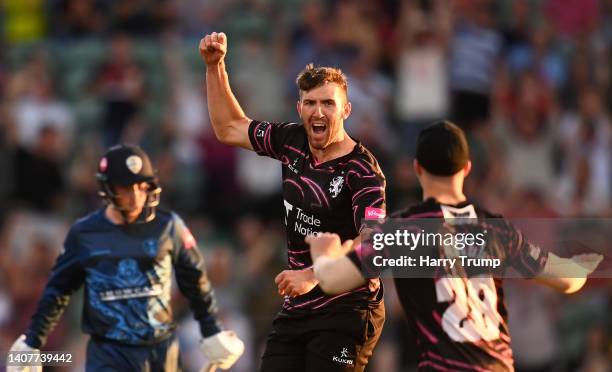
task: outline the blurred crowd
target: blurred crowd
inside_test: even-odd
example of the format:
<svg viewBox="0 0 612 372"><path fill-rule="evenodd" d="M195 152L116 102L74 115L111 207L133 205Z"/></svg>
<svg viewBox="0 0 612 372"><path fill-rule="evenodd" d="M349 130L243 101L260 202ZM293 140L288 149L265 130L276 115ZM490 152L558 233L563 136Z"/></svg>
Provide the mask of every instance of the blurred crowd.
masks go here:
<svg viewBox="0 0 612 372"><path fill-rule="evenodd" d="M0 350L7 350L18 334L24 331L72 220L100 206L94 172L104 148L117 142L138 143L153 156L163 188L162 205L183 214L203 250L216 292L223 322L246 339L247 352L234 371L254 371L272 320L282 303L273 280L286 263L279 164L217 142L210 127L203 84L204 69L197 50L198 41L206 32L225 31L229 38L228 69L234 92L249 117L271 121L297 121L295 75L308 63L337 66L347 74L353 110L345 125L349 133L374 151L387 177L388 210L397 210L419 200L420 192L411 164L417 133L431 121L448 117L468 131L474 168L466 183L467 194L487 208L512 217L612 217L612 0L226 0L2 0L0 8L0 167L3 178L0 187ZM517 368L521 371L611 371L612 359L612 288L609 279L593 280L582 292L567 298L518 280L507 280L507 297ZM407 330L392 285L388 282L386 327L369 371L411 371L415 361L412 336ZM82 365L85 340L79 329L79 293L48 342L47 350L72 350L77 358L73 368ZM175 297L185 369L197 370L201 362L198 331L181 295Z"/></svg>

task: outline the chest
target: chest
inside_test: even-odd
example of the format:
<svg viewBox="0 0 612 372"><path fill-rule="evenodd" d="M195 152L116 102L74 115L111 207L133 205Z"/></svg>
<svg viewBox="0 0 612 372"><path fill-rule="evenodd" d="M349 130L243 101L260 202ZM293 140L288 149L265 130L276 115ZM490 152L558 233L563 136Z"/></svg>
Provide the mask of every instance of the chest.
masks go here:
<svg viewBox="0 0 612 372"><path fill-rule="evenodd" d="M301 156L287 158L283 165L283 197L284 201L306 213L312 213L326 217L332 214L336 214L351 206L351 193L350 188L347 184L346 169L342 165L324 166L314 166L309 159Z"/></svg>
<svg viewBox="0 0 612 372"><path fill-rule="evenodd" d="M82 234L80 238L80 242L83 254L83 263L85 267L93 267L97 266L101 263L116 263L128 259L136 263L143 268L152 267L165 260L167 256L171 255L173 250L174 245L169 232L169 228L152 228L138 227L134 229L123 229L112 227L98 231Z"/></svg>

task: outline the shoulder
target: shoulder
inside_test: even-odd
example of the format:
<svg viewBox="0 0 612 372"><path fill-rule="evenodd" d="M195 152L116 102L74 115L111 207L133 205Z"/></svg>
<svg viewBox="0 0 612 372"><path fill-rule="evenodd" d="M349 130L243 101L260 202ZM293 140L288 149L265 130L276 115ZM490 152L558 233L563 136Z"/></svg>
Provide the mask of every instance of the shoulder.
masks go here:
<svg viewBox="0 0 612 372"><path fill-rule="evenodd" d="M279 158L278 152L281 151L282 145L289 146L296 148L303 149L307 146L307 137L303 125L292 122L284 122L280 123L254 120L249 124L249 137L254 150L259 154Z"/></svg>
<svg viewBox="0 0 612 372"><path fill-rule="evenodd" d="M166 225L170 224L174 225L179 224L184 224L183 220L178 213L174 211L166 209L161 208L157 208L155 218L156 225Z"/></svg>
<svg viewBox="0 0 612 372"><path fill-rule="evenodd" d="M475 205L475 209L477 213L478 216L484 218L501 219L505 219L505 218L502 214L498 213L492 212L484 208L482 208L477 205Z"/></svg>
<svg viewBox="0 0 612 372"><path fill-rule="evenodd" d="M394 212L389 215L390 218L409 218L416 215L428 212L432 212L433 210L432 208L428 207L423 203L417 204Z"/></svg>
<svg viewBox="0 0 612 372"><path fill-rule="evenodd" d="M300 135L305 137L306 135L302 124L300 124L293 122L277 122L261 121L253 120L249 125L254 135L259 137L263 137L268 130L275 130L275 131L297 136Z"/></svg>
<svg viewBox="0 0 612 372"><path fill-rule="evenodd" d="M384 179L384 175L375 156L364 146L360 143L357 143L353 151L348 158L345 164L348 170L352 170L356 172L361 175L368 174L376 174Z"/></svg>
<svg viewBox="0 0 612 372"><path fill-rule="evenodd" d="M431 198L426 200L410 206L401 210L395 212L390 215L391 218L419 218L442 217L442 211L438 202Z"/></svg>
<svg viewBox="0 0 612 372"><path fill-rule="evenodd" d="M70 227L64 241L64 248L73 250L80 246L81 237L89 233L98 233L104 229L105 224L110 224L104 215L105 208L100 208L100 209L93 211L86 215L78 218L75 221Z"/></svg>
<svg viewBox="0 0 612 372"><path fill-rule="evenodd" d="M97 228L105 222L105 218L104 213L105 208L101 208L91 212L84 216L77 218L70 228L70 233L77 233Z"/></svg>

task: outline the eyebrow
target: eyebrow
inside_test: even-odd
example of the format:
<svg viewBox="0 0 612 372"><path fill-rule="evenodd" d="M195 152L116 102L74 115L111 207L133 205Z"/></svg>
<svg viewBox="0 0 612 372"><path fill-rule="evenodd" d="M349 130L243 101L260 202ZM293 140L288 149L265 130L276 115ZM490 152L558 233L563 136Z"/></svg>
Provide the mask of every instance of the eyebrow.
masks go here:
<svg viewBox="0 0 612 372"><path fill-rule="evenodd" d="M323 99L319 100L313 99L303 99L303 102L306 103L313 103L317 101L319 101L323 103L334 103L335 105L335 99Z"/></svg>

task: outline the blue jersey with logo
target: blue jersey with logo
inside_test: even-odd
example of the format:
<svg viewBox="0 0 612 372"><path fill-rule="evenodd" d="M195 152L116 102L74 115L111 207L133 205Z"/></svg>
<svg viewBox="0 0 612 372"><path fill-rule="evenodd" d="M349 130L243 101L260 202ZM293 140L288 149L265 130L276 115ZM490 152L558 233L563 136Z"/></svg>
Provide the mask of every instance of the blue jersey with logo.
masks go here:
<svg viewBox="0 0 612 372"><path fill-rule="evenodd" d="M59 319L69 301L70 295L84 284L85 290L82 324L84 332L101 339L134 345L146 345L164 340L171 335L175 325L170 304L172 276L174 271L181 292L188 298L195 317L199 322L203 336L207 337L218 332L220 328L215 317L216 307L213 293L206 274L204 260L193 237L180 217L174 213L158 210L153 221L140 224L115 225L105 217L104 209L100 209L75 222L67 235L62 252L57 260L26 335L28 345L38 348L44 344L48 335Z"/></svg>

